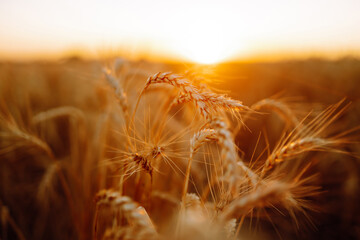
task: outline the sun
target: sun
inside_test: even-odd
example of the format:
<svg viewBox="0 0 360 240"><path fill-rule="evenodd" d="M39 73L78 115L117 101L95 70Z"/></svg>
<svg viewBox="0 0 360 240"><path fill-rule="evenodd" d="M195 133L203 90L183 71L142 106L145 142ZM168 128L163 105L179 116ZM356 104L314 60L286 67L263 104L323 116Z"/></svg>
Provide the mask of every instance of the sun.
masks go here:
<svg viewBox="0 0 360 240"><path fill-rule="evenodd" d="M223 36L218 35L215 33L210 31L206 31L206 29L201 29L203 30L194 31L190 34L188 38L184 38L177 44L177 48L180 55L185 58L193 62L201 64L214 64L226 60L231 54L226 43L225 39L223 39Z"/></svg>
<svg viewBox="0 0 360 240"><path fill-rule="evenodd" d="M208 40L209 41L201 41L197 42L197 41L190 43L189 45L183 53L185 57L186 57L192 61L202 64L213 64L221 62L226 56L223 54L221 45L217 42L213 42Z"/></svg>
<svg viewBox="0 0 360 240"><path fill-rule="evenodd" d="M198 17L198 12L190 13L184 28L183 20L182 18L177 26L179 31L172 35L172 49L176 51L177 55L196 63L205 64L214 64L226 60L233 55L238 48L239 43L234 41L231 37L235 33L231 26L219 18L213 17L219 15L217 9L208 9L201 13L201 18ZM235 51L234 46L238 47Z"/></svg>

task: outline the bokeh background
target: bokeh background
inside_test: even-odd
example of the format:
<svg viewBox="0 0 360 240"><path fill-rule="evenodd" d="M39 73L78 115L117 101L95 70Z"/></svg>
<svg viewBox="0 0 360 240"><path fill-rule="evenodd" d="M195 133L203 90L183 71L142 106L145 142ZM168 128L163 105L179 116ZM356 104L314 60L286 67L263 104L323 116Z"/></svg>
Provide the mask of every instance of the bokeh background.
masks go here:
<svg viewBox="0 0 360 240"><path fill-rule="evenodd" d="M0 102L1 106L0 165L1 240L20 239L19 230L25 239L85 239L91 235L78 236L74 232L75 226L86 232L91 224L90 213L82 215L78 227L69 222L71 215L65 200L66 196L61 187L61 179L55 180L55 188L58 192L50 200L39 205L36 190L49 165L47 153L35 154L33 147L22 147L6 137L5 131L20 129L37 134L47 141L57 159L71 162L75 151L86 153L86 161L95 162L102 157L104 148L96 145L103 137L102 133L108 131L99 127L104 113L113 102L105 83L102 68L111 64L116 56L129 62L133 76L128 76L144 82L148 76L159 71L194 72L207 79L210 86L242 101L249 106L264 98L273 97L284 99L300 116L343 100L351 104L333 127L334 132L352 130L349 134L351 141L345 148L349 154L325 154L319 160L313 170L318 173L318 183L322 190L321 196L316 199L316 204L322 208L310 213L313 226L307 222L302 229L295 230L282 221L276 227L283 239L360 239L360 161L360 148L357 128L360 122L360 13L360 2L355 0L332 1L287 1L283 0L271 1L260 0L250 1L110 1L90 1L0 0ZM69 121L66 117L61 117L43 128L33 125L31 117L47 110L61 107L72 107L81 110L85 115L86 128L75 134L70 130L81 123ZM103 184L90 176L81 166L74 163L81 180L70 189L80 195L75 204L83 214L92 207L94 191ZM245 152L252 152L259 132L264 126L275 129L276 116L269 112L259 116L248 126L251 131L240 132L237 136L237 145ZM278 239L278 235L270 223L262 223L263 239ZM247 135L249 142L240 141ZM87 189L81 190L85 181ZM75 143L69 139L80 139Z"/></svg>

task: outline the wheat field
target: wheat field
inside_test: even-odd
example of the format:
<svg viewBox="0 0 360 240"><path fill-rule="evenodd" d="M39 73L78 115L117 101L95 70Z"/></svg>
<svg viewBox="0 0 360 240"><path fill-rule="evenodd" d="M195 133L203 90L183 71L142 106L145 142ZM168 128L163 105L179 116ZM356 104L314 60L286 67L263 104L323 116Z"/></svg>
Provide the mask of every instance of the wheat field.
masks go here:
<svg viewBox="0 0 360 240"><path fill-rule="evenodd" d="M122 58L88 61L73 58L56 62L0 63L0 204L1 218L0 239L92 239L96 240L131 239L354 239L360 239L359 178L360 173L358 134L360 115L359 87L360 61L353 59L344 59L332 62L315 59L293 62L244 64L236 63L207 67L186 64L133 61Z"/></svg>

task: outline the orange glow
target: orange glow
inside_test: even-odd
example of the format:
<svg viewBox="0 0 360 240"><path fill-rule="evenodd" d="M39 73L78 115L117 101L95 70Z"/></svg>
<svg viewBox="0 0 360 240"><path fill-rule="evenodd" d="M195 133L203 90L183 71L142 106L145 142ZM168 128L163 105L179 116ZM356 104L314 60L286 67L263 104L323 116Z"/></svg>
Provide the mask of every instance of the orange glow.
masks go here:
<svg viewBox="0 0 360 240"><path fill-rule="evenodd" d="M78 49L87 56L97 57L103 49L121 49L117 52L124 52L125 57L133 58L146 56L159 59L178 59L207 64L236 59L259 59L261 55L268 59L310 56L314 53L318 56L331 57L351 54L356 56L360 54L360 31L358 30L360 2L351 0L335 1L321 0L317 1L305 0L296 2L284 0L268 1L262 0L246 1L226 0L219 2L201 0L197 1L190 0L174 1L159 0L147 1L142 0L126 1L104 1L94 0L90 1L80 0L75 2L67 0L57 2L42 0L27 1L23 0L0 1L0 59L11 59L51 58L60 57L74 49Z"/></svg>

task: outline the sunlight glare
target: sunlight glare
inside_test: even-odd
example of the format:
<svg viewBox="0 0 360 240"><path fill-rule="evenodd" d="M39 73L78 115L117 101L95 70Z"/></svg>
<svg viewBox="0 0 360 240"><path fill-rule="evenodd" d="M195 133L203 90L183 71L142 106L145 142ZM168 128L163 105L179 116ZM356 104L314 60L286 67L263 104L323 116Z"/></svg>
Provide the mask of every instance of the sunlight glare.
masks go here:
<svg viewBox="0 0 360 240"><path fill-rule="evenodd" d="M142 0L126 1L110 1L106 4L99 0L58 1L36 0L29 1L23 0L4 1L0 1L0 59L49 58L62 58L67 52L75 50L91 57L100 57L102 51L111 52L114 48L117 55L121 54L129 58L140 59L145 58L161 60L168 59L208 64L237 59L285 59L291 57L303 57L314 56L333 57L349 55L360 56L360 33L357 29L360 21L360 15L357 11L360 7L360 1L350 0L335 1L319 0L316 5L311 0L295 1L280 0L276 1L244 1L228 0L222 1L192 0L172 1L160 0L146 1ZM67 13L65 18L63 12Z"/></svg>
<svg viewBox="0 0 360 240"><path fill-rule="evenodd" d="M219 16L219 10L209 8L203 11L200 19L197 12L187 14L188 20L186 29L182 29L183 34L178 36L172 47L177 53L179 55L191 61L202 64L211 64L218 63L225 60L234 53L234 45L233 40L229 37L233 31L227 23L223 19L226 17L217 18L213 16ZM239 49L239 43L236 44L238 51ZM178 26L184 23L181 21Z"/></svg>
<svg viewBox="0 0 360 240"><path fill-rule="evenodd" d="M183 45L180 50L182 55L192 61L203 64L212 64L217 63L223 60L227 57L224 48L223 44L220 40L213 36L206 36L200 34L192 39L184 40Z"/></svg>

